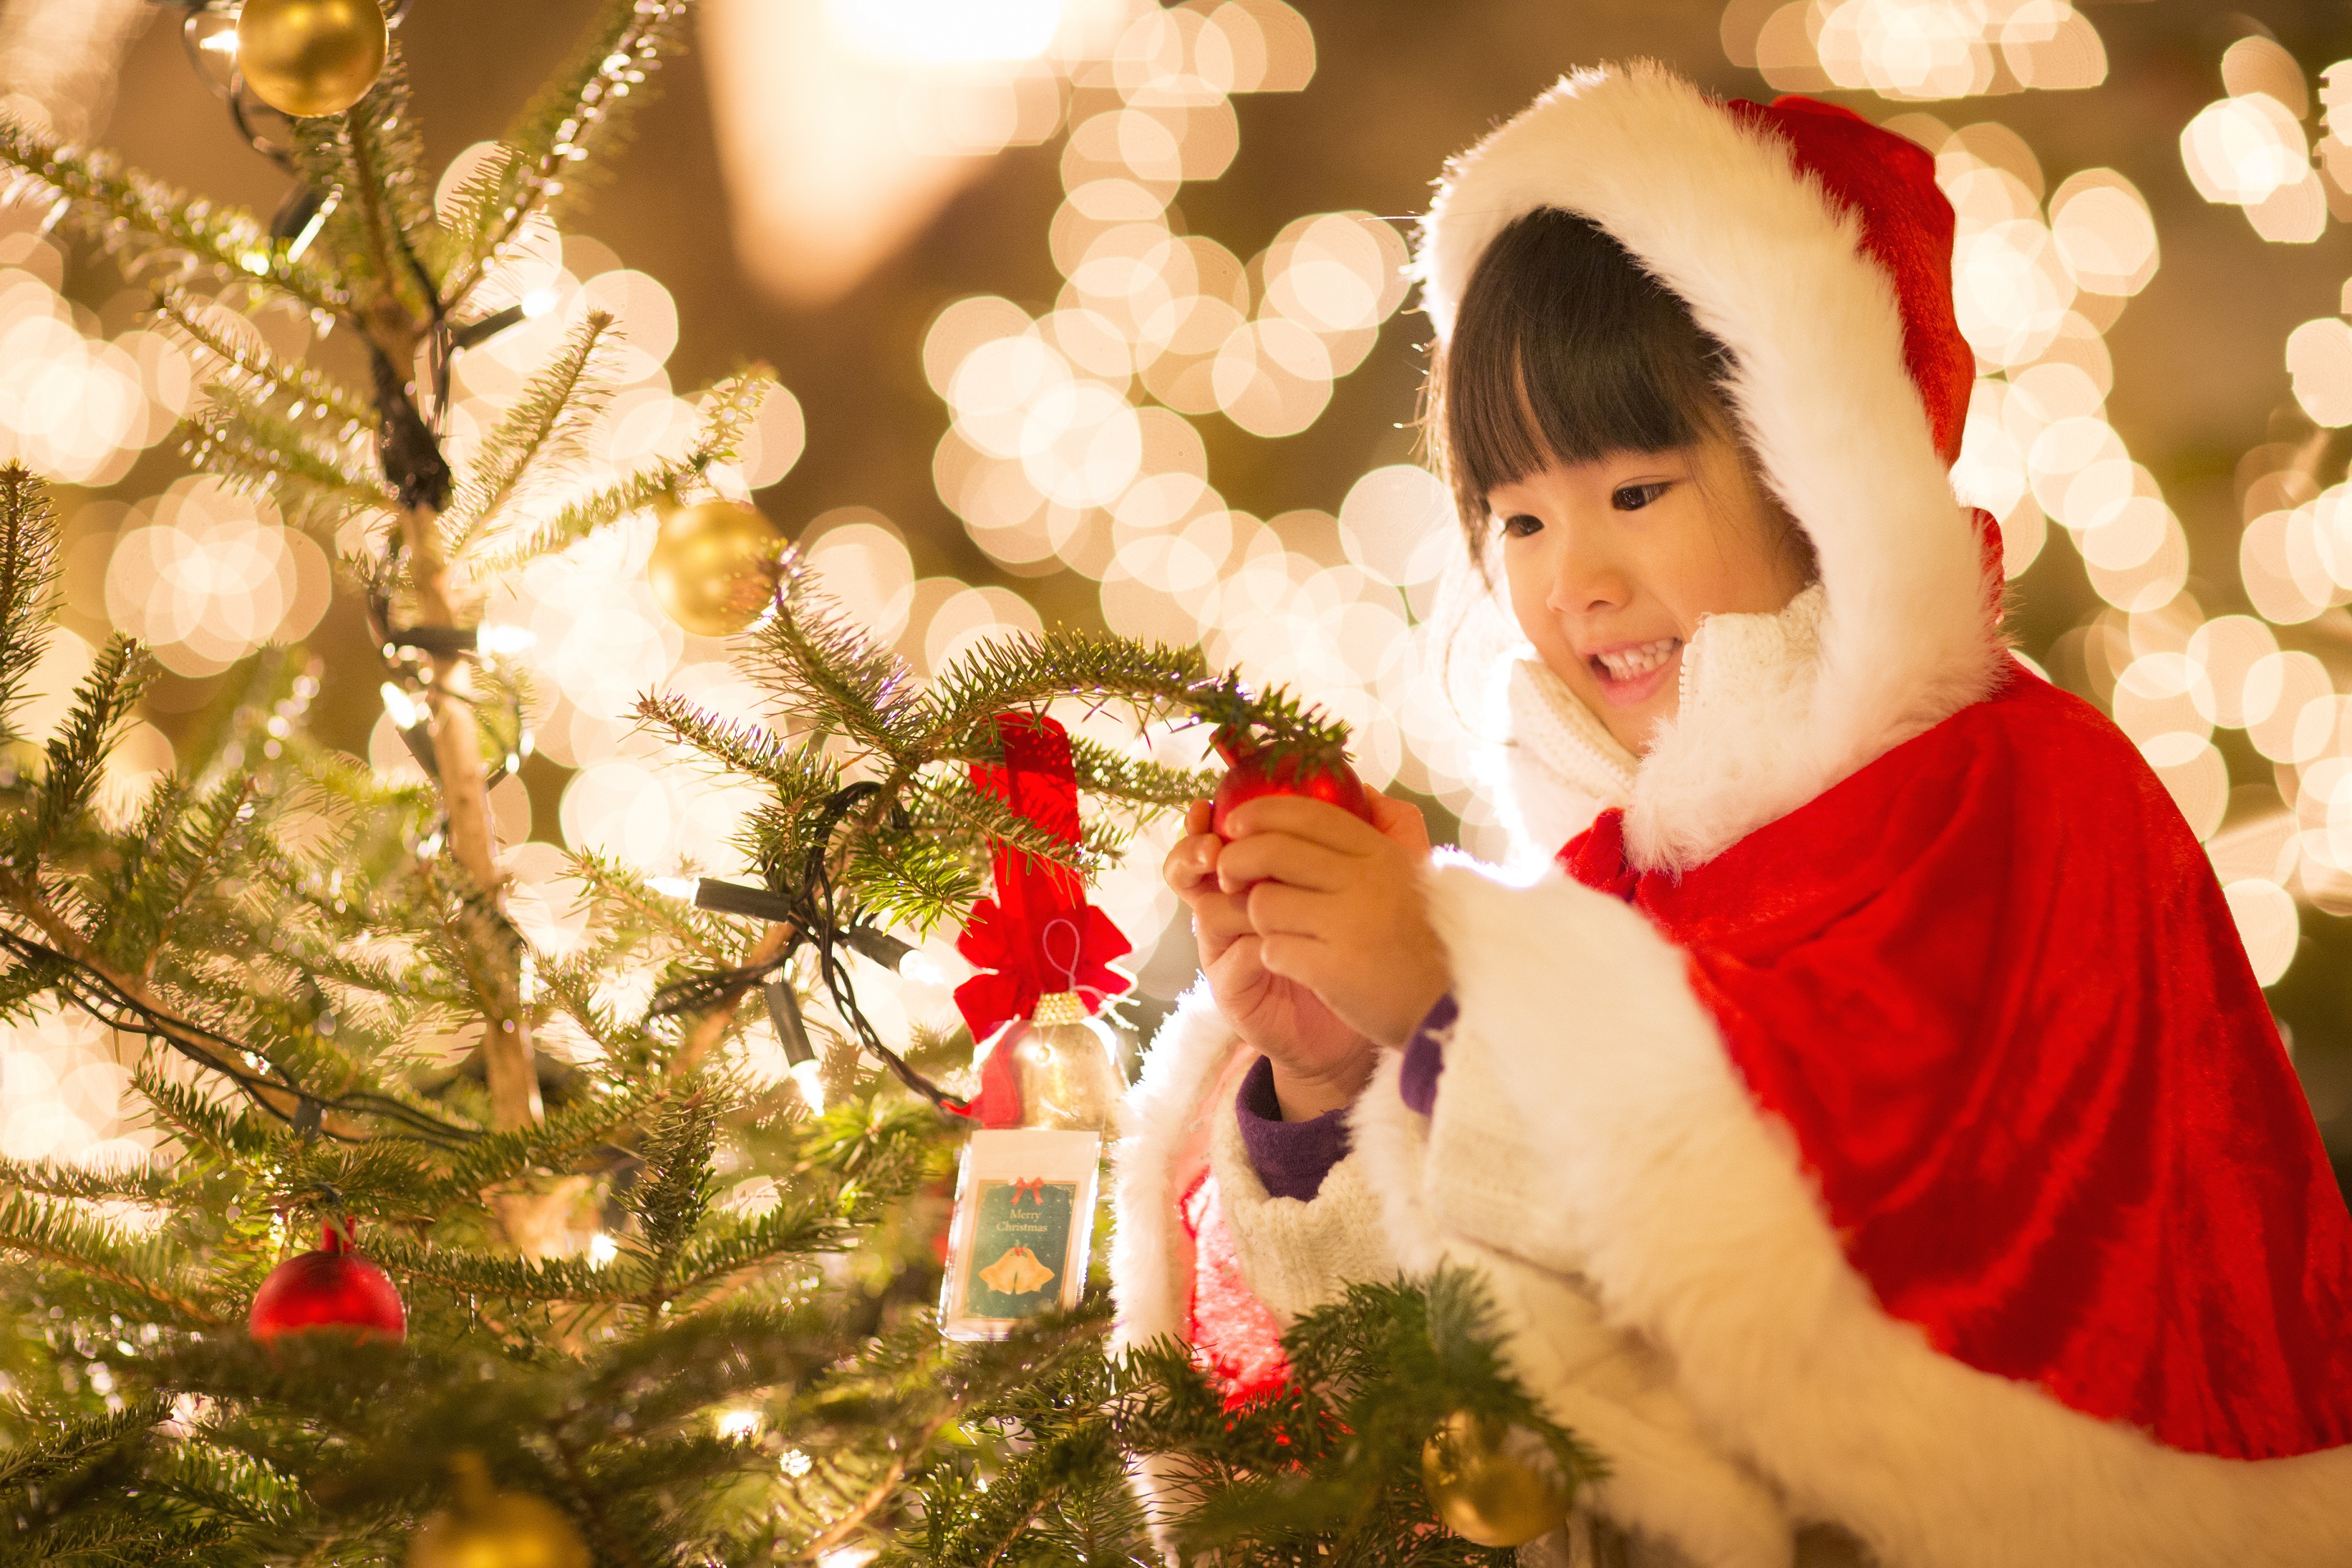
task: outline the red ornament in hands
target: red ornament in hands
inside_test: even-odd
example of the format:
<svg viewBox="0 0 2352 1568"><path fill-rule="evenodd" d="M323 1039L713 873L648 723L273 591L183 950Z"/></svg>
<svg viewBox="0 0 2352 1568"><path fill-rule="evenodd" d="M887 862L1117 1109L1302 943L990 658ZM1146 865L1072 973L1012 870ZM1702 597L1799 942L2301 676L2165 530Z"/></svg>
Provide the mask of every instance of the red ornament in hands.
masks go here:
<svg viewBox="0 0 2352 1568"><path fill-rule="evenodd" d="M1368 792L1341 752L1265 747L1242 731L1221 727L1215 737L1215 748L1230 766L1213 798L1213 831L1226 839L1230 813L1247 800L1268 795L1303 796L1335 805L1370 824L1374 818Z"/></svg>
<svg viewBox="0 0 2352 1568"><path fill-rule="evenodd" d="M363 1337L385 1337L396 1343L405 1339L405 1309L393 1282L379 1266L351 1250L349 1221L330 1220L323 1227L320 1248L285 1260L265 1278L251 1304L248 1329L255 1341L268 1344L282 1334L310 1330L334 1330Z"/></svg>

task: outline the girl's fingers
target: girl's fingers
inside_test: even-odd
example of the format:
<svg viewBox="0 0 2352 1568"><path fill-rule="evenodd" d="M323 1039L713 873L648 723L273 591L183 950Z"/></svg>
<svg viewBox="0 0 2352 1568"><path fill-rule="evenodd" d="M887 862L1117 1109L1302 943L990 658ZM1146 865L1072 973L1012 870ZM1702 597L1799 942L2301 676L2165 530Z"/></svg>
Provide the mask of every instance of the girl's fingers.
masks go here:
<svg viewBox="0 0 2352 1568"><path fill-rule="evenodd" d="M1328 945L1311 937L1291 935L1266 935L1257 938L1257 960L1267 973L1303 986L1321 998L1324 994L1334 957Z"/></svg>
<svg viewBox="0 0 2352 1568"><path fill-rule="evenodd" d="M1347 884L1359 858L1286 833L1261 833L1226 844L1216 859L1217 883L1228 893L1238 893L1253 884L1269 880L1319 892L1333 892Z"/></svg>
<svg viewBox="0 0 2352 1568"><path fill-rule="evenodd" d="M1368 789L1367 793L1374 813L1373 825L1385 836L1418 854L1426 854L1431 846L1425 819L1418 809L1410 804Z"/></svg>
<svg viewBox="0 0 2352 1568"><path fill-rule="evenodd" d="M1339 928L1348 901L1333 894L1296 887L1282 882L1266 881L1254 885L1246 897L1247 923L1262 936L1307 936L1320 941Z"/></svg>
<svg viewBox="0 0 2352 1568"><path fill-rule="evenodd" d="M1196 938L1205 948L1213 946L1219 949L1255 930L1244 899L1232 895L1212 893L1192 901L1190 905L1194 916Z"/></svg>
<svg viewBox="0 0 2352 1568"><path fill-rule="evenodd" d="M1212 834L1197 834L1180 840L1171 850L1163 863L1163 879L1171 889L1189 902L1193 891L1211 883L1223 842Z"/></svg>
<svg viewBox="0 0 2352 1568"><path fill-rule="evenodd" d="M1211 801L1197 799L1188 805L1186 814L1186 831L1189 836L1210 834L1212 830L1213 808Z"/></svg>
<svg viewBox="0 0 2352 1568"><path fill-rule="evenodd" d="M1336 851L1363 852L1380 831L1339 807L1302 796L1271 795L1255 798L1233 810L1227 821L1235 846L1257 834L1278 833L1301 839Z"/></svg>

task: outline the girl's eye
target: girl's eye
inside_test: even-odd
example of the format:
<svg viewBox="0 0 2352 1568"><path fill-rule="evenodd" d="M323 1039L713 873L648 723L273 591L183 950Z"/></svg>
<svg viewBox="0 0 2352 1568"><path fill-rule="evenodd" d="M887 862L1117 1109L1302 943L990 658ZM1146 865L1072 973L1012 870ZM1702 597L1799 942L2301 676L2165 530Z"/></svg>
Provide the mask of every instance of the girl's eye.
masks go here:
<svg viewBox="0 0 2352 1568"><path fill-rule="evenodd" d="M1642 509L1652 504L1670 487L1664 481L1619 486L1612 495L1612 505L1614 509L1622 511L1634 511Z"/></svg>
<svg viewBox="0 0 2352 1568"><path fill-rule="evenodd" d="M1502 530L1507 537L1515 538L1529 537L1540 531L1544 526L1540 519L1527 514L1517 514L1503 519Z"/></svg>

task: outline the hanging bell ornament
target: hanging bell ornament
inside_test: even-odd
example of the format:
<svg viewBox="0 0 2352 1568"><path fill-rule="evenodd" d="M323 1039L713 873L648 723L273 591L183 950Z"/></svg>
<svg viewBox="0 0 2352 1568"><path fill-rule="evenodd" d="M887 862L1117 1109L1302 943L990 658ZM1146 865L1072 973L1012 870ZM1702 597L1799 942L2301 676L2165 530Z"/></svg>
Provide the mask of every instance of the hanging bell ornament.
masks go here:
<svg viewBox="0 0 2352 1568"><path fill-rule="evenodd" d="M1551 1469L1538 1439L1496 1422L1456 1410L1423 1445L1423 1483L1439 1520L1456 1533L1482 1547L1507 1547L1524 1544L1562 1526L1570 1516L1570 1487Z"/></svg>
<svg viewBox="0 0 2352 1568"><path fill-rule="evenodd" d="M377 0L246 0L236 24L236 65L247 87L265 103L293 118L339 114L358 102L376 85L386 60L389 35Z"/></svg>
<svg viewBox="0 0 2352 1568"><path fill-rule="evenodd" d="M480 1456L465 1450L452 1459L457 1496L454 1506L428 1516L409 1543L406 1568L591 1568L590 1552L568 1517L551 1503L528 1493L495 1490Z"/></svg>
<svg viewBox="0 0 2352 1568"><path fill-rule="evenodd" d="M1019 1126L1061 1131L1107 1131L1111 1127L1127 1088L1118 1070L1112 1042L1105 1027L1091 1018L1077 992L1062 992L1041 996L1029 1020L1009 1022L992 1037L982 1064L997 1051L1010 1049L1014 1081L1019 1088Z"/></svg>
<svg viewBox="0 0 2352 1568"><path fill-rule="evenodd" d="M663 610L681 628L695 634L713 638L732 635L751 624L771 603L782 575L781 559L787 540L782 531L755 508L740 503L713 499L690 507L665 507L647 568L648 583Z"/></svg>

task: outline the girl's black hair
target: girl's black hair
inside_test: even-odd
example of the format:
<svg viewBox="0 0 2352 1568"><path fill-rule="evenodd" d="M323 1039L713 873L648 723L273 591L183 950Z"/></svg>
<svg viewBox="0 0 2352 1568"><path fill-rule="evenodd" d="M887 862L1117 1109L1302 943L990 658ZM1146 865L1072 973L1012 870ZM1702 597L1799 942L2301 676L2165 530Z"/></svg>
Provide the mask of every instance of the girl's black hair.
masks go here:
<svg viewBox="0 0 2352 1568"><path fill-rule="evenodd" d="M1475 550L1487 518L1486 495L1558 462L1573 465L1615 451L1657 452L1734 430L1721 383L1732 365L1728 350L1700 329L1683 302L1648 274L1622 245L1584 216L1541 207L1515 219L1486 246L1459 302L1451 341L1432 364L1426 426Z"/></svg>

